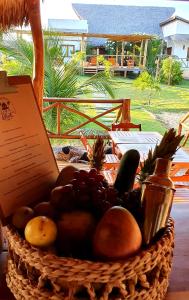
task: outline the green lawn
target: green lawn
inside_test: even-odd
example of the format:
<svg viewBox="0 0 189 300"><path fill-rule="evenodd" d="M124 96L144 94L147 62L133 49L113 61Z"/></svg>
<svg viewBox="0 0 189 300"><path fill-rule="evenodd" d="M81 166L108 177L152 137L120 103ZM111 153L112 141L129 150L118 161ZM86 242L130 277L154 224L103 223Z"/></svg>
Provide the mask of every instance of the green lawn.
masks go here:
<svg viewBox="0 0 189 300"><path fill-rule="evenodd" d="M184 114L189 111L189 80L184 80L181 84L177 86L173 86L161 85L161 90L153 94L150 105L148 105L148 91L142 91L134 87L133 83L134 79L130 79L121 77L114 77L113 80L115 94L115 98L131 98L131 117L133 122L142 124L142 129L147 131L148 130L153 130L162 133L167 129L166 125L162 120L160 123L158 116L164 112L170 113L174 113L178 115ZM88 76L81 76L80 80L85 80Z"/></svg>
<svg viewBox="0 0 189 300"><path fill-rule="evenodd" d="M173 86L161 85L161 90L153 94L150 105L148 105L148 91L142 91L133 86L133 79L129 79L121 77L114 77L115 87L115 98L131 98L131 113L132 121L137 123L141 123L143 130L155 130L160 132L164 132L166 128L165 124L157 119L157 115L158 115L164 112L180 114L186 114L189 110L189 80L183 80L182 84L178 86Z"/></svg>
<svg viewBox="0 0 189 300"><path fill-rule="evenodd" d="M183 85L177 86L171 86L161 85L161 90L153 95L150 107L148 104L148 91L142 91L133 86L133 80L117 78L115 81L115 90L116 98L129 97L132 101L132 107L133 109L137 107L142 107L152 112L160 112L164 111L171 112L187 112L189 109L189 81L183 81Z"/></svg>
<svg viewBox="0 0 189 300"><path fill-rule="evenodd" d="M189 110L189 81L183 80L182 84L178 86L171 86L161 85L161 90L153 95L151 100L151 104L148 105L148 91L142 91L133 86L133 79L131 79L120 77L113 77L113 84L115 92L115 98L131 98L131 118L133 123L142 123L142 130L147 131L157 131L163 134L168 127L163 120L159 117L163 112L172 113L175 115L179 116L188 112ZM97 125L91 124L86 126L89 128L97 128ZM80 80L86 80L87 76L80 76ZM88 108L91 116L91 112L93 116L93 112Z"/></svg>

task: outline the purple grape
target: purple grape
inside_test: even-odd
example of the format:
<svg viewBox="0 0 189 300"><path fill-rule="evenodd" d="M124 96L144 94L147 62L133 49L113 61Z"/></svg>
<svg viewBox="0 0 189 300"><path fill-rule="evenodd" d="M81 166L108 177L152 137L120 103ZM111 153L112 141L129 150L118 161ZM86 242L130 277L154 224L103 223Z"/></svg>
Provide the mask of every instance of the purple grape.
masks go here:
<svg viewBox="0 0 189 300"><path fill-rule="evenodd" d="M94 178L96 178L97 174L97 170L95 168L91 168L93 169L90 169L89 173L89 177Z"/></svg>
<svg viewBox="0 0 189 300"><path fill-rule="evenodd" d="M79 179L85 181L86 181L89 175L87 171L85 170L80 170L79 173Z"/></svg>

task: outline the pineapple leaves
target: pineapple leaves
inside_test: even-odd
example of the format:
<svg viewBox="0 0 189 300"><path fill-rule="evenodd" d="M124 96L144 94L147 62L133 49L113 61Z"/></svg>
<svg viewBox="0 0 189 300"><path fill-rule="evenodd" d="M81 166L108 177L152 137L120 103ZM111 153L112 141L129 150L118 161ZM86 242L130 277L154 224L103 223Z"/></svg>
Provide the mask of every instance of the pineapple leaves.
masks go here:
<svg viewBox="0 0 189 300"><path fill-rule="evenodd" d="M90 164L92 168L96 168L98 171L102 170L105 158L105 144L103 138L101 136L97 136L97 137L94 143L92 148L92 152L89 156L89 158Z"/></svg>
<svg viewBox="0 0 189 300"><path fill-rule="evenodd" d="M179 148L180 143L184 136L177 135L175 130L176 129L172 128L165 132L165 133L160 142L160 143L155 146L154 150L153 152L151 148L149 151L147 159L145 159L143 163L140 163L140 166L141 170L139 174L139 182L141 182L141 183L145 180L147 176L152 174L154 170L155 166L156 159L159 158L164 158L168 159L173 160L174 156L176 152Z"/></svg>

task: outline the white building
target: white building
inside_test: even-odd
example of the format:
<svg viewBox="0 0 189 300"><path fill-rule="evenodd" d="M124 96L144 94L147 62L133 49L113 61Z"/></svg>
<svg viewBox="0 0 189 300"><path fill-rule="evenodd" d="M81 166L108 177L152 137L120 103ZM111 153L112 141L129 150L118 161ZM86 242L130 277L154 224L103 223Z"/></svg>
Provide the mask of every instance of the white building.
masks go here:
<svg viewBox="0 0 189 300"><path fill-rule="evenodd" d="M167 43L167 54L172 55L177 57L181 60L184 73L184 77L188 76L189 77L189 28L189 20L182 18L178 16L174 16L161 23L160 25L162 29L164 38Z"/></svg>
<svg viewBox="0 0 189 300"><path fill-rule="evenodd" d="M52 30L58 32L67 32L84 33L88 33L88 24L87 20L80 18L77 13L73 8L70 0L64 0L63 3L59 0L55 0L51 1L45 1L42 5L42 23L43 29L47 29ZM81 51L81 37L71 37L67 36L62 39L62 46L63 54L68 57L72 57L70 56L77 51Z"/></svg>
<svg viewBox="0 0 189 300"><path fill-rule="evenodd" d="M48 29L53 30L57 32L76 33L87 33L88 31L88 25L87 20L82 20L78 19L49 19L48 22ZM73 37L66 36L62 38L62 50L64 55L69 58L74 53L77 51L81 51L81 37L77 36Z"/></svg>

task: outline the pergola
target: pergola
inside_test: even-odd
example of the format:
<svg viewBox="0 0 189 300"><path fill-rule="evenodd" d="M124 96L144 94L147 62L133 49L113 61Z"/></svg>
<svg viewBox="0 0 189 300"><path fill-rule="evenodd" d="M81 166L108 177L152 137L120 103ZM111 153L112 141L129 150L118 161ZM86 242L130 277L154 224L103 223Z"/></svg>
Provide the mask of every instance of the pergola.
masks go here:
<svg viewBox="0 0 189 300"><path fill-rule="evenodd" d="M125 35L113 34L93 33L64 32L60 31L54 31L53 33L59 36L68 37L80 37L81 39L81 51L85 51L86 47L86 39L89 38L103 38L109 40L109 41L120 42L122 43L121 58L122 63L123 65L124 51L124 43L126 42L137 43L141 43L140 58L141 61L142 54L142 52L144 57L143 66L145 66L147 53L148 41L154 37L152 35L142 34L129 34ZM116 60L117 62L118 50L118 46L116 49ZM48 34L48 32L47 32L43 34ZM97 55L99 54L98 52Z"/></svg>
<svg viewBox="0 0 189 300"><path fill-rule="evenodd" d="M40 0L0 0L0 32L7 32L10 28L20 26L26 25L30 25L33 39L34 49L34 59L33 80L33 85L38 103L41 111L42 111L43 91L44 73L43 36L41 24L40 11Z"/></svg>
<svg viewBox="0 0 189 300"><path fill-rule="evenodd" d="M70 43L70 41L75 42L80 42L80 51L85 52L86 54L86 50L87 38L102 38L108 40L108 41L119 42L121 43L121 54L119 54L118 44L117 46L116 44L116 52L115 59L117 66L118 64L118 57L120 57L121 61L120 65L116 67L112 66L113 70L127 72L126 68L124 66L124 58L125 56L124 51L124 47L126 42L135 43L140 43L140 54L138 55L140 67L137 69L141 69L145 68L146 64L148 44L148 41L154 38L154 36L145 34L129 34L125 35L115 34L91 33L74 32L70 32L51 30L50 33L52 35L58 36L64 38L68 37ZM18 29L14 31L20 35L30 35L32 31L26 30L22 30ZM48 36L50 31L43 31L44 35ZM100 55L99 54L99 48L100 47L96 46L97 50L96 56ZM135 48L133 48L133 54L131 55L135 56ZM86 67L82 64L83 69L89 67ZM129 68L130 71L133 68Z"/></svg>

